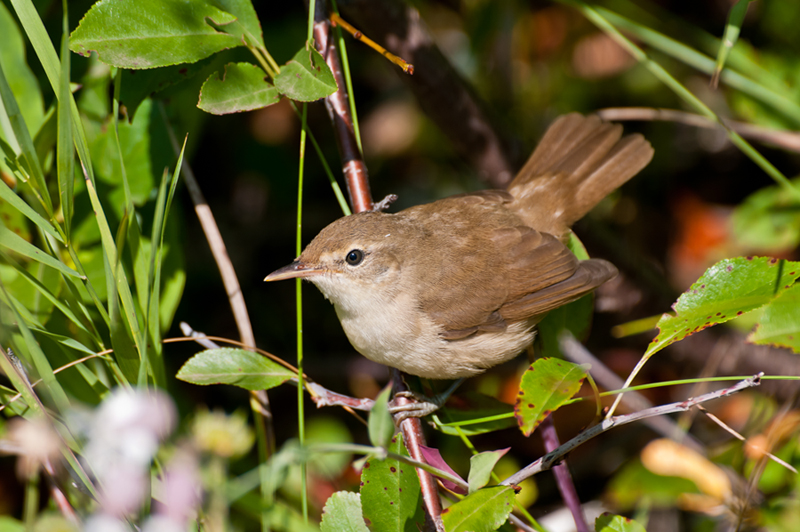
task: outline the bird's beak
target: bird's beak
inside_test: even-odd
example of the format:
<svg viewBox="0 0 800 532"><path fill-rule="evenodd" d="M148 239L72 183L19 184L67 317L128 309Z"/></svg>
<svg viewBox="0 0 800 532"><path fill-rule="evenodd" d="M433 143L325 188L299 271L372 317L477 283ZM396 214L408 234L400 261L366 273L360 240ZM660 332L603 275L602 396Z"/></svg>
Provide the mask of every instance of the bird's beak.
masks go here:
<svg viewBox="0 0 800 532"><path fill-rule="evenodd" d="M294 278L303 278L310 277L324 273L323 269L306 264L296 259L296 261L275 271L268 275L264 280L266 282L276 281Z"/></svg>

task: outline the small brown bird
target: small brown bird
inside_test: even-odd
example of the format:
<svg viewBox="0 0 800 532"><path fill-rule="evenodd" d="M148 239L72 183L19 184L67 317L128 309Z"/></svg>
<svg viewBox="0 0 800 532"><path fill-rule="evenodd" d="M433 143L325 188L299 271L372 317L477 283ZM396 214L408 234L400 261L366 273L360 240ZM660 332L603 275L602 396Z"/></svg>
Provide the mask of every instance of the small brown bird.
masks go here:
<svg viewBox="0 0 800 532"><path fill-rule="evenodd" d="M594 207L598 202L645 167L653 156L653 147L639 134L622 137L622 126L603 122L598 116L564 115L553 123L528 161L506 190L489 190L457 195L392 214L368 211L339 219L324 228L293 263L270 274L265 281L302 277L314 283L333 305L350 342L363 356L413 375L437 379L453 379L472 376L514 357L533 340L536 324L550 311L577 299L616 275L617 269L607 261L596 259L580 261L565 247L571 225Z"/></svg>

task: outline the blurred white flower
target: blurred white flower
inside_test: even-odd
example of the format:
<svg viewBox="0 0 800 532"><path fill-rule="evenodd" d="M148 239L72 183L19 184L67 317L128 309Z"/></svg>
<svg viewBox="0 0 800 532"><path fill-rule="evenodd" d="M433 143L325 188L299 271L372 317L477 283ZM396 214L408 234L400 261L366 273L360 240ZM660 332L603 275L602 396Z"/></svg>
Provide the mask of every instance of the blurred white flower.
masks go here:
<svg viewBox="0 0 800 532"><path fill-rule="evenodd" d="M141 391L117 389L101 404L90 418L85 429L88 439L83 451L84 460L99 481L101 506L103 514L119 517L135 511L140 507L148 491L150 465L161 441L172 432L176 419L176 410L169 396L158 390Z"/></svg>
<svg viewBox="0 0 800 532"><path fill-rule="evenodd" d="M17 466L17 474L19 478L25 481L35 476L41 466L48 460L57 460L60 455L60 440L49 422L41 417L29 420L19 417L8 421L6 438L0 444L0 453L18 455Z"/></svg>

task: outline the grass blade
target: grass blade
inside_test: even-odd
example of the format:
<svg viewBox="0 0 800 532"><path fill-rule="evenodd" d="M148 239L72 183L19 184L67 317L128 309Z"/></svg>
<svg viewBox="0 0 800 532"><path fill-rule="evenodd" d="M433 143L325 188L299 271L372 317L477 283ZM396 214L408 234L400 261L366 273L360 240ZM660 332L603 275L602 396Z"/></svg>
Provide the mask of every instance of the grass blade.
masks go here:
<svg viewBox="0 0 800 532"><path fill-rule="evenodd" d="M67 14L66 9L63 15L63 31L61 47L61 71L58 104L57 174L58 178L60 204L64 220L64 231L69 242L71 231L71 223L73 211L74 183L75 179L74 168L74 154L72 128L72 124L69 105L70 91L70 61L69 38Z"/></svg>
<svg viewBox="0 0 800 532"><path fill-rule="evenodd" d="M724 66L730 51L738 39L741 29L749 4L751 0L739 0L730 10L728 19L721 44L720 45L711 81L711 86L715 89L718 85L720 74Z"/></svg>

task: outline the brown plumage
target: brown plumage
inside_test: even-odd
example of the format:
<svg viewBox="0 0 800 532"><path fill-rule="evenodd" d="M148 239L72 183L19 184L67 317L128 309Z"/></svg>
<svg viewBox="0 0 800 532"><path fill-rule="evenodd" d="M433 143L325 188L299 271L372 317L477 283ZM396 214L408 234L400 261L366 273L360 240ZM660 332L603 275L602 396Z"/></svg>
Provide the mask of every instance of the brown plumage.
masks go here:
<svg viewBox="0 0 800 532"><path fill-rule="evenodd" d="M564 246L572 225L613 190L632 177L650 161L654 150L641 135L622 136L622 126L602 122L598 117L569 114L553 122L536 150L506 191L488 190L454 196L395 213L367 212L339 219L322 230L296 261L266 277L268 281L302 276L314 283L333 304L350 341L358 351L369 358L418 376L449 379L474 375L519 353L533 338L535 325L551 310L575 300L616 275L615 267L603 259L580 261Z"/></svg>

